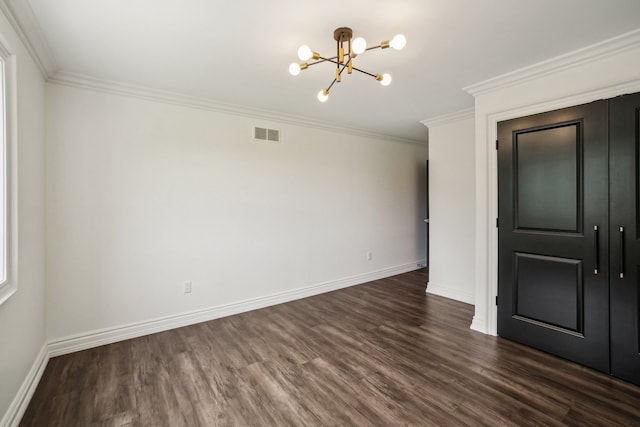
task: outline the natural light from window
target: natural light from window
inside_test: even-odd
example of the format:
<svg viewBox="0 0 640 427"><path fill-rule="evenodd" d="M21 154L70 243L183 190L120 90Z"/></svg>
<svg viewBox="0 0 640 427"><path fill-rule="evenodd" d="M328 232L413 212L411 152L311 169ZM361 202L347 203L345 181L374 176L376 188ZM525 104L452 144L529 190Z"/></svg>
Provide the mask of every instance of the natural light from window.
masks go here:
<svg viewBox="0 0 640 427"><path fill-rule="evenodd" d="M0 288L5 287L7 284L7 213L7 158L6 116L5 63L4 59L0 58L0 146Z"/></svg>
<svg viewBox="0 0 640 427"><path fill-rule="evenodd" d="M12 156L15 152L15 128L13 124L15 119L15 56L11 54L2 37L0 37L0 305L17 291L15 252L15 243L12 239L16 238L12 214L12 197L11 185L15 182L12 165Z"/></svg>

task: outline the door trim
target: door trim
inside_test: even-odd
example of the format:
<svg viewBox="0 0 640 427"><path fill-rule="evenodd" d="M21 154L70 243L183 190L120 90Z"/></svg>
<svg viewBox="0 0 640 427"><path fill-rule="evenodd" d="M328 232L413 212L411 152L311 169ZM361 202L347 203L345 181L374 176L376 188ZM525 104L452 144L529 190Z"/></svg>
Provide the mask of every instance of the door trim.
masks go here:
<svg viewBox="0 0 640 427"><path fill-rule="evenodd" d="M498 234L495 221L498 216L498 197L497 156L495 144L497 137L497 122L579 105L602 99L612 98L623 94L640 92L640 78L632 81L580 93L539 103L534 103L481 116L476 115L476 261L475 312L470 329L497 336L497 307L495 303L498 287ZM485 131L484 123L486 126L486 135L482 135L479 130Z"/></svg>

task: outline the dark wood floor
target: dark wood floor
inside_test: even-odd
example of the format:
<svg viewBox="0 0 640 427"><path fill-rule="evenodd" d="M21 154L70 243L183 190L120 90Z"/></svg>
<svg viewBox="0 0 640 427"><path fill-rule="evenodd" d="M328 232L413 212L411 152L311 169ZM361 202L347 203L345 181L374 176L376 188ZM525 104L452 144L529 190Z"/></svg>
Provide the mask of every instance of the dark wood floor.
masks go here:
<svg viewBox="0 0 640 427"><path fill-rule="evenodd" d="M302 426L489 425L561 425L640 426L640 388L572 363L505 340L469 330L473 306L425 294L426 271L418 271L290 303L75 353L51 359L41 382L23 418L21 426L215 426L219 425Z"/></svg>

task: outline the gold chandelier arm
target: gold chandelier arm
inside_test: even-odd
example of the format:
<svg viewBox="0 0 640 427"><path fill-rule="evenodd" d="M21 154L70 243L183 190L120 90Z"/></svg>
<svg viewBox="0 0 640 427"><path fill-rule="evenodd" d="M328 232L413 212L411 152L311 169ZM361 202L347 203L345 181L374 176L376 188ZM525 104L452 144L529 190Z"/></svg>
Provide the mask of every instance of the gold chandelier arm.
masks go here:
<svg viewBox="0 0 640 427"><path fill-rule="evenodd" d="M370 50L379 49L377 48L384 49L389 47L389 41L385 41L380 44L375 46L367 47L365 50L365 52Z"/></svg>
<svg viewBox="0 0 640 427"><path fill-rule="evenodd" d="M355 67L352 67L352 69L361 73L368 75L372 77L376 77L376 75L360 69Z"/></svg>
<svg viewBox="0 0 640 427"><path fill-rule="evenodd" d="M331 62L335 64L339 64L339 62L337 60L338 57L337 56L335 57L328 58L320 57L320 60L316 63L321 62Z"/></svg>
<svg viewBox="0 0 640 427"><path fill-rule="evenodd" d="M326 90L329 91L336 82L340 82L340 77L345 68L347 68L347 64L343 65L336 61L331 61L336 63L337 65L337 69L336 76L333 80L331 84L328 86ZM340 65L342 65L342 67L340 70Z"/></svg>
<svg viewBox="0 0 640 427"><path fill-rule="evenodd" d="M374 77L376 77L376 75L363 70L356 67L353 67L353 64L350 68L353 70L357 71L364 74ZM348 65L352 60L354 58L350 57L349 57L349 60Z"/></svg>
<svg viewBox="0 0 640 427"><path fill-rule="evenodd" d="M317 61L313 62L308 64L309 66L314 65L325 62L331 62L336 63L336 61L337 57L325 58L321 56L318 56Z"/></svg>
<svg viewBox="0 0 640 427"><path fill-rule="evenodd" d="M325 58L321 57L319 61L309 64L309 66L314 65L321 62L331 62L339 66L344 64L339 63L341 62L336 61L337 57L327 58ZM359 72L370 76L375 78L377 74L373 74L353 66L351 68L354 70ZM348 56L349 59L340 72L341 73L348 64L348 62L352 60L355 57Z"/></svg>
<svg viewBox="0 0 640 427"><path fill-rule="evenodd" d="M326 92L328 93L331 89L333 85L338 81L336 80L338 79L334 78L331 84L326 88Z"/></svg>

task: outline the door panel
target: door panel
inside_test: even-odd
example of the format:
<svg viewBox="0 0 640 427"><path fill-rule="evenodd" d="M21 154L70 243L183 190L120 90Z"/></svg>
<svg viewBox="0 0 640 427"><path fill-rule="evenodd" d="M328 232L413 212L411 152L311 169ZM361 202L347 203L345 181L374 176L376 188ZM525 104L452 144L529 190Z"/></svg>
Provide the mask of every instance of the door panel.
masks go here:
<svg viewBox="0 0 640 427"><path fill-rule="evenodd" d="M610 162L611 166L610 185L611 220L610 224L611 240L611 264L610 284L611 306L611 371L613 375L640 384L640 260L640 211L639 207L640 177L639 171L640 159L640 93L616 98L610 101Z"/></svg>
<svg viewBox="0 0 640 427"><path fill-rule="evenodd" d="M517 166L514 170L516 185L516 228L521 229L578 232L580 221L578 208L581 204L580 179L581 143L579 122L562 125L514 133L514 147Z"/></svg>
<svg viewBox="0 0 640 427"><path fill-rule="evenodd" d="M514 315L525 321L537 322L551 328L560 328L577 333L582 334L583 281L582 274L582 262L578 260L529 254L516 253L515 294L515 302Z"/></svg>
<svg viewBox="0 0 640 427"><path fill-rule="evenodd" d="M596 266L597 262L608 257L608 246L595 244L608 241L607 128L607 101L594 103L498 123L499 150L498 156L499 226L498 317L498 334L503 336L606 372L609 368L609 319L608 272L606 263ZM598 226L597 237L592 226Z"/></svg>

